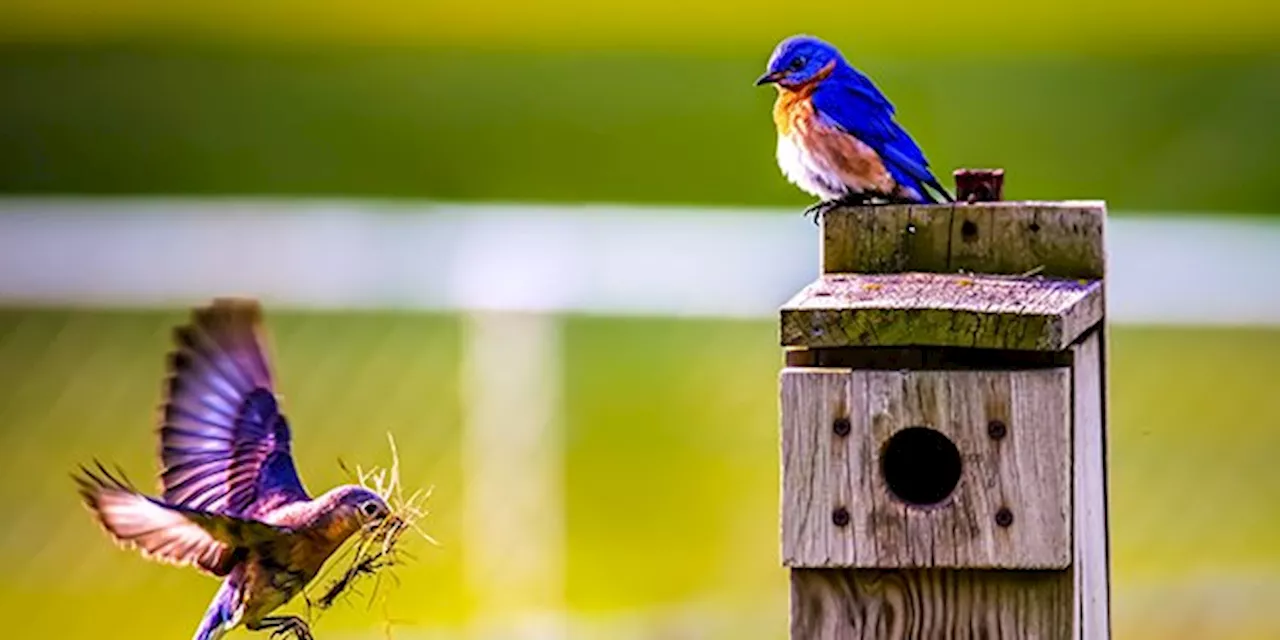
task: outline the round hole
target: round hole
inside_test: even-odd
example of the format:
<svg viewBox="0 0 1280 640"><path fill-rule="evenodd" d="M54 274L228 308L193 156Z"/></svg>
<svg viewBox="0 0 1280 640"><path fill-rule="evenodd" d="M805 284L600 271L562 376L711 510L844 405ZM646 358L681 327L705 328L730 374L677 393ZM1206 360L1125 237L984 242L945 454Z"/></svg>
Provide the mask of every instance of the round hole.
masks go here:
<svg viewBox="0 0 1280 640"><path fill-rule="evenodd" d="M882 457L882 472L889 489L897 498L909 504L920 506L932 505L943 501L953 492L959 481L961 473L961 459L958 449L947 437L935 430L925 427L910 427L894 434L886 444Z"/></svg>
<svg viewBox="0 0 1280 640"><path fill-rule="evenodd" d="M972 220L966 220L962 223L961 230L962 238L965 240L971 241L975 239L978 233L978 227Z"/></svg>
<svg viewBox="0 0 1280 640"><path fill-rule="evenodd" d="M1014 517L1011 511L1005 507L1001 507L995 515L995 521L997 525L1003 528L1006 528L1012 525Z"/></svg>
<svg viewBox="0 0 1280 640"><path fill-rule="evenodd" d="M844 437L848 435L851 431L851 423L849 419L844 417L840 417L835 420L833 424L833 431L837 436Z"/></svg>
<svg viewBox="0 0 1280 640"><path fill-rule="evenodd" d="M989 437L995 440L1002 440L1007 434L1007 426L1002 420L993 420L988 423L987 429Z"/></svg>
<svg viewBox="0 0 1280 640"><path fill-rule="evenodd" d="M840 507L832 511L832 522L838 527L844 527L848 525L851 519L851 515L847 509L843 507Z"/></svg>

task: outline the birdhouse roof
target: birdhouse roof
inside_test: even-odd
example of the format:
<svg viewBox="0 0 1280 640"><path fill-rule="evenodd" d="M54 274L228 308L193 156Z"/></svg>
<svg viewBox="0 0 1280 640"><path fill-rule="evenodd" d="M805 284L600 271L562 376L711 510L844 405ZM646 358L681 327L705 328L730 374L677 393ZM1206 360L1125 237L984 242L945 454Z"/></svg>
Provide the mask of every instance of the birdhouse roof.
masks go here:
<svg viewBox="0 0 1280 640"><path fill-rule="evenodd" d="M781 343L788 347L931 346L1018 350L1059 351L1068 348L1079 336L1102 320L1104 312L1102 280L987 274L952 274L908 272L883 274L825 274L798 293L781 308Z"/></svg>

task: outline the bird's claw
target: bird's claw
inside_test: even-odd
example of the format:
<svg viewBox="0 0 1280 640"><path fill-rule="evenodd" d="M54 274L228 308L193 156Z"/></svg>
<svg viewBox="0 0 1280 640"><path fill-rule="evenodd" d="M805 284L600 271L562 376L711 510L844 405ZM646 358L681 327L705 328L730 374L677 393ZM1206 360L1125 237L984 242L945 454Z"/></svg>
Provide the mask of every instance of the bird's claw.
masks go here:
<svg viewBox="0 0 1280 640"><path fill-rule="evenodd" d="M295 640L314 640L314 638L305 622L298 618L290 618L289 620L282 622L271 632L270 637L271 639L291 637Z"/></svg>
<svg viewBox="0 0 1280 640"><path fill-rule="evenodd" d="M871 198L866 194L858 193L856 194L850 194L834 199L821 201L810 206L804 210L804 215L811 218L813 223L817 225L820 217L824 215L829 211L840 206L854 206L865 205L869 203Z"/></svg>
<svg viewBox="0 0 1280 640"><path fill-rule="evenodd" d="M803 213L807 218L808 216L816 227L821 216L839 203L838 199L830 201L821 201L806 208Z"/></svg>

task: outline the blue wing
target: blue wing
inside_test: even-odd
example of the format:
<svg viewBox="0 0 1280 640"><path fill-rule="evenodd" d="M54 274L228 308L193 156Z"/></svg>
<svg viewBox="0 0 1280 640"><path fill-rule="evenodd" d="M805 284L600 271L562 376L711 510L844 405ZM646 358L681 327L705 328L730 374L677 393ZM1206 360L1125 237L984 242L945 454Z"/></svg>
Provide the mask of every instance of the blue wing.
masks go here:
<svg viewBox="0 0 1280 640"><path fill-rule="evenodd" d="M895 108L867 77L851 67L846 67L820 84L812 96L813 105L820 115L860 140L879 154L886 167L899 184L913 189L930 202L936 201L924 187L929 186L940 192L948 200L952 199L930 170L928 162L919 146L894 119Z"/></svg>
<svg viewBox="0 0 1280 640"><path fill-rule="evenodd" d="M255 302L216 299L212 306L194 311L192 322L175 330L176 348L169 357L170 375L160 434L164 501L175 506L239 517L255 518L269 507L309 499L291 459L289 427L276 402L271 374L259 336L262 313Z"/></svg>

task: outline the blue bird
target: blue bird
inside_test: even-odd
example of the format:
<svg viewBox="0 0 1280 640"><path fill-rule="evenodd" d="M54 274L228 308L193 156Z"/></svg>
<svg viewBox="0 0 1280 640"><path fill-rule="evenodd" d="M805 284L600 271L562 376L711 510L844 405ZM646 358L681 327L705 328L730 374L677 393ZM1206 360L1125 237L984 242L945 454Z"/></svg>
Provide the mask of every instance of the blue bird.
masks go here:
<svg viewBox="0 0 1280 640"><path fill-rule="evenodd" d="M756 85L775 84L778 94L773 113L778 136L776 160L787 179L804 191L822 200L805 211L817 215L839 204L864 204L876 201L903 203L937 203L931 189L950 202L954 198L939 184L919 146L894 119L895 108L869 78L848 64L839 51L832 45L813 36L799 35L782 40L769 59L767 72L756 81Z"/></svg>
<svg viewBox="0 0 1280 640"><path fill-rule="evenodd" d="M222 299L194 312L192 322L174 331L175 347L169 358L170 371L159 432L163 496L150 497L102 466L75 475L81 496L98 521L121 546L137 549L150 559L174 565L191 567L224 580L193 636L195 640L217 640L236 626L272 632L272 638L290 634L301 640L312 640L308 624L301 617L269 615L303 590L346 539L386 520L397 518L380 495L360 485L342 485L314 498L305 491L292 459L290 426L277 401L274 378L264 344L260 307L253 301Z"/></svg>

